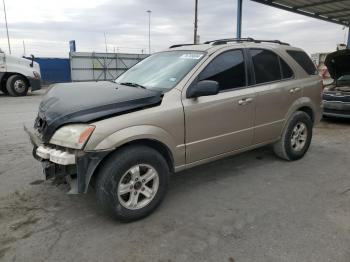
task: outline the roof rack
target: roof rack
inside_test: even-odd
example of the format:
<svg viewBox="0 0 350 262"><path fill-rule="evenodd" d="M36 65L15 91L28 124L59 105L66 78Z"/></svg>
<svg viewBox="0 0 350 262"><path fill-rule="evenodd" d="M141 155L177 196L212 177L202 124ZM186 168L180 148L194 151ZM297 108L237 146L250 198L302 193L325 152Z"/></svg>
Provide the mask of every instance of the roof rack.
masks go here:
<svg viewBox="0 0 350 262"><path fill-rule="evenodd" d="M217 45L226 44L230 42L238 42L236 43L245 42L249 42L260 43L264 42L269 43L276 43L282 45L287 45L289 46L290 44L276 40L258 40L251 38L230 38L226 39L221 39L209 41L207 41L203 44L208 44Z"/></svg>
<svg viewBox="0 0 350 262"><path fill-rule="evenodd" d="M196 45L194 44L176 44L171 46L170 45L169 49L178 47L187 46Z"/></svg>

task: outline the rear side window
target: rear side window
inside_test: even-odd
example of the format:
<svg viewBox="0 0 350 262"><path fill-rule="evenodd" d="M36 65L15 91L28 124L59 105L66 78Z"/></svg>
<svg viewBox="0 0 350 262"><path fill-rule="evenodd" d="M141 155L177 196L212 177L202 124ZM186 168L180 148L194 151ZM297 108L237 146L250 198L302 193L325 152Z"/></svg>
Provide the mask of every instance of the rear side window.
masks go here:
<svg viewBox="0 0 350 262"><path fill-rule="evenodd" d="M214 58L202 72L199 76L199 80L213 80L219 83L220 90L224 90L242 87L246 86L246 78L244 58L242 50L231 50L223 53Z"/></svg>
<svg viewBox="0 0 350 262"><path fill-rule="evenodd" d="M287 79L292 78L294 74L292 70L289 66L284 60L280 58L281 67L282 73L282 79Z"/></svg>
<svg viewBox="0 0 350 262"><path fill-rule="evenodd" d="M288 50L287 49L287 53L305 70L307 74L312 75L316 75L317 73L316 67L315 66L309 57L306 53L302 51Z"/></svg>
<svg viewBox="0 0 350 262"><path fill-rule="evenodd" d="M250 53L252 58L253 65L255 76L256 84L258 84L275 81L280 80L281 80L281 73L279 61L279 57L274 53L272 51L260 49L250 49Z"/></svg>

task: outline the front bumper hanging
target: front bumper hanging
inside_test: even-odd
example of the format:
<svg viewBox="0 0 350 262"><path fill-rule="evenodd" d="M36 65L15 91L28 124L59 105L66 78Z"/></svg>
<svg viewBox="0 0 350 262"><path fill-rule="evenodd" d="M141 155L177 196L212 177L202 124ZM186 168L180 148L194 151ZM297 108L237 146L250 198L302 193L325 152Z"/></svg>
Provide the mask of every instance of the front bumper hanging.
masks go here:
<svg viewBox="0 0 350 262"><path fill-rule="evenodd" d="M96 170L96 169L101 162L112 150L100 151L94 151L88 152L73 150L69 151L62 148L57 148L51 145L44 145L39 138L25 127L24 128L26 132L27 132L34 147L33 150L33 157L42 163L43 171L46 179L55 178L66 178L67 182L72 186L70 193L86 193L91 179Z"/></svg>

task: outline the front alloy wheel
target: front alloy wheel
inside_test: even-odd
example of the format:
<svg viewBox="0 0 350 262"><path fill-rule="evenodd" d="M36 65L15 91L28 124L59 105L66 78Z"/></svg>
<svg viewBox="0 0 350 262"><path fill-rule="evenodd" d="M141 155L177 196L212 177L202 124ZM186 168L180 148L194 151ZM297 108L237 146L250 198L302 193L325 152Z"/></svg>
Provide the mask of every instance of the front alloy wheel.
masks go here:
<svg viewBox="0 0 350 262"><path fill-rule="evenodd" d="M102 163L97 175L96 196L100 206L113 217L118 220L124 222L130 222L145 217L154 211L162 201L166 193L169 181L169 167L167 162L163 156L155 149L141 145L131 145L120 149L110 155L107 160Z"/></svg>
<svg viewBox="0 0 350 262"><path fill-rule="evenodd" d="M142 208L148 205L152 201L158 190L159 184L159 177L157 172L154 168L149 165L145 164L138 164L129 169L122 177L119 183L118 188L118 198L121 205L126 208L133 210Z"/></svg>

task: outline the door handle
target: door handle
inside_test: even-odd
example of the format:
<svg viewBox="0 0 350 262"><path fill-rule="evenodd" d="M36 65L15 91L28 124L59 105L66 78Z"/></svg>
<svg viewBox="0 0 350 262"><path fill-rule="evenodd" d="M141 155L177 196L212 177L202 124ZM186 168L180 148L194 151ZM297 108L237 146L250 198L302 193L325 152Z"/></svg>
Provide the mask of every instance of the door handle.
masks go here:
<svg viewBox="0 0 350 262"><path fill-rule="evenodd" d="M302 89L299 87L295 87L297 88L293 88L289 90L290 93L294 93L299 91Z"/></svg>
<svg viewBox="0 0 350 262"><path fill-rule="evenodd" d="M244 98L238 101L239 106L240 105L245 105L252 102L253 100L253 98Z"/></svg>

